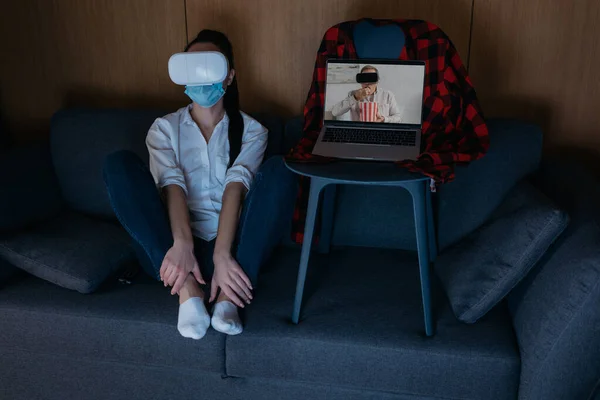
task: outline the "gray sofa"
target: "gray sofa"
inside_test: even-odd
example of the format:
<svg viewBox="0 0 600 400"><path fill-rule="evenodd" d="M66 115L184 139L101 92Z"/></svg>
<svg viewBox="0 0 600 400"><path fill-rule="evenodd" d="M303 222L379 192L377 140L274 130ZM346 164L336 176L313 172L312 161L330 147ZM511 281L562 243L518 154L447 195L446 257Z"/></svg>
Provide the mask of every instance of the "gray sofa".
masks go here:
<svg viewBox="0 0 600 400"><path fill-rule="evenodd" d="M600 259L597 255L600 189L584 171L544 164L539 169L542 135L537 127L513 121L489 120L492 146L488 155L470 166L459 168L456 181L440 188L436 203L439 247L442 252L484 223L517 181L536 173L535 184L572 215L569 229L507 299L473 325L457 321L439 285L433 286L436 334L432 339L424 336L410 199L401 189L342 187L338 195L331 254L315 254L310 269L301 323L295 326L290 321L300 249L285 239L261 275L256 299L244 314L245 333L228 338L211 330L201 342L180 338L176 328L177 302L163 287L140 273L128 285L116 279L135 262L125 234L115 222L102 180L101 167L104 156L118 149L131 149L147 159L143 139L153 119L166 113L149 111L73 110L59 112L52 121L50 151L42 147L15 150L0 162L5 184L0 205L3 219L0 232L0 399L167 399L176 398L229 399L585 399L600 398ZM34 250L71 266L67 279L92 261L106 264L110 276L94 293L85 295L20 272L6 261L27 262L28 253ZM285 122L277 117L256 116L270 131L268 156L284 153L299 137L301 119ZM49 280L66 278L49 271L43 276ZM110 252L101 244L110 237ZM84 281L80 291L89 291Z"/></svg>

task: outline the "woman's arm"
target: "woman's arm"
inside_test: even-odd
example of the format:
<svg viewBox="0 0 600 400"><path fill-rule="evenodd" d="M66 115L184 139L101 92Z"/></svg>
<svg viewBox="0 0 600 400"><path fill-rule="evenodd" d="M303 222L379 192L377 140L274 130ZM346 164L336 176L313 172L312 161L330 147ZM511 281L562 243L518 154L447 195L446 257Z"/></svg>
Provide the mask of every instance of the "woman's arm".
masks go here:
<svg viewBox="0 0 600 400"><path fill-rule="evenodd" d="M225 189L222 200L222 207L219 219L218 232L215 244L214 255L230 255L237 230L238 225L241 212L242 201L247 191L243 183L239 182L231 182Z"/></svg>
<svg viewBox="0 0 600 400"><path fill-rule="evenodd" d="M172 294L178 293L188 275L192 273L198 282L204 284L197 262L194 255L193 243L186 198L186 187L183 173L178 164L175 153L172 147L171 135L173 131L172 125L163 119L157 119L150 129L146 139L146 143L149 153L149 167L157 186L164 190L174 243L164 257L159 273L164 285L172 287Z"/></svg>
<svg viewBox="0 0 600 400"><path fill-rule="evenodd" d="M215 267L211 289L211 301L216 297L219 287L237 306L244 307L244 302L249 303L252 298L251 292L252 288L251 282L232 254L232 246L235 239L243 201L245 195L250 188L252 181L262 162L267 145L268 133L264 127L255 121L251 120L245 130L240 153L227 172L224 184L225 188L223 196L216 242L213 257Z"/></svg>
<svg viewBox="0 0 600 400"><path fill-rule="evenodd" d="M165 256L160 271L160 276L165 286L172 286L171 294L179 293L180 289L191 272L199 283L205 284L200 272L199 266L195 257L194 250L194 244L185 192L179 185L174 184L165 186L166 200L170 222L174 243Z"/></svg>
<svg viewBox="0 0 600 400"><path fill-rule="evenodd" d="M193 246L193 237L191 229L188 207L187 208L186 194L180 186L176 185L170 185L164 188L166 196L166 200L174 244L189 245Z"/></svg>
<svg viewBox="0 0 600 400"><path fill-rule="evenodd" d="M223 196L221 213L220 213L218 230L213 257L215 265L215 273L217 285L213 284L211 288L211 296L210 301L212 301L216 295L218 287L239 307L244 307L244 302L249 304L252 299L252 286L250 281L232 255L232 249L236 234L242 207L242 202L247 190L244 184L240 182L232 182L226 186Z"/></svg>

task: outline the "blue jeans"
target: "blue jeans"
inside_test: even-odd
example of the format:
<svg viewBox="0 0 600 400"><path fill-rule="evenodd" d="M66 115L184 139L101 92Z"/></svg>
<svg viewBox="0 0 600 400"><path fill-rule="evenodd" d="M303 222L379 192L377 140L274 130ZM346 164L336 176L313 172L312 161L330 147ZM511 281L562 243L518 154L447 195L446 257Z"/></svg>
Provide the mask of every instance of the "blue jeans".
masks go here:
<svg viewBox="0 0 600 400"><path fill-rule="evenodd" d="M119 221L132 237L139 262L148 274L158 280L161 264L167 252L174 244L167 212L148 168L137 155L129 151L119 151L108 156L104 163L103 174L112 206ZM282 157L272 157L263 163L255 177L252 186L245 199L238 227L234 256L253 284L257 285L257 279L260 268L267 260L276 246L280 243L292 217L297 191L297 179L285 166ZM210 283L214 268L212 260L214 248L214 240L210 242L195 238L195 253L204 278Z"/></svg>

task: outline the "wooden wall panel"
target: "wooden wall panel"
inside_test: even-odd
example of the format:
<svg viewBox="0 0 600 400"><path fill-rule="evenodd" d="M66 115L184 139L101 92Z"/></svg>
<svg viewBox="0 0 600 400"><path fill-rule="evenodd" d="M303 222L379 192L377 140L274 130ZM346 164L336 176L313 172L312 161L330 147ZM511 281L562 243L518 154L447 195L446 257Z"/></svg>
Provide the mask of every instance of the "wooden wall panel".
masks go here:
<svg viewBox="0 0 600 400"><path fill-rule="evenodd" d="M24 140L46 135L50 116L61 107L67 105L110 107L152 106L170 108L183 104L186 100L180 89L172 84L168 78L167 61L172 52L181 51L186 43L184 0L18 0L4 3L0 15L0 108L11 130L18 133L17 140Z"/></svg>
<svg viewBox="0 0 600 400"><path fill-rule="evenodd" d="M233 43L241 93L242 108L247 111L270 111L286 115L299 114L305 101L310 84L317 50L325 30L336 23L361 17L384 18L411 18L428 20L440 26L453 40L466 64L468 50L472 0L308 0L298 1L276 0L187 0L188 39L192 39L203 27L224 31Z"/></svg>
<svg viewBox="0 0 600 400"><path fill-rule="evenodd" d="M600 79L597 67L600 63L600 2L596 0L561 1L545 0L475 0L470 67L470 72L485 111L487 115L525 118L540 124L544 128L547 150L564 152L573 151L580 156L586 156L591 163L600 166L597 160L600 152Z"/></svg>

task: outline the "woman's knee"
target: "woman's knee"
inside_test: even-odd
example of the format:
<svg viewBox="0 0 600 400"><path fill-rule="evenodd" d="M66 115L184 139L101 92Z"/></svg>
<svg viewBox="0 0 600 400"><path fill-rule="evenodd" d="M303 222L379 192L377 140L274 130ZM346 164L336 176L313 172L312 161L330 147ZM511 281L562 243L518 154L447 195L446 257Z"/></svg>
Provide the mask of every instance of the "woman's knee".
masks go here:
<svg viewBox="0 0 600 400"><path fill-rule="evenodd" d="M258 173L267 174L278 171L282 171L283 169L287 169L282 156L272 156L263 162L258 171Z"/></svg>
<svg viewBox="0 0 600 400"><path fill-rule="evenodd" d="M282 185L296 181L294 174L286 167L284 160L282 156L272 156L262 164L257 174L261 177L261 181L271 184Z"/></svg>
<svg viewBox="0 0 600 400"><path fill-rule="evenodd" d="M129 150L122 150L109 154L105 159L103 165L103 174L105 182L109 184L120 177L124 177L132 175L139 171L143 171L147 168L138 155Z"/></svg>
<svg viewBox="0 0 600 400"><path fill-rule="evenodd" d="M105 173L111 174L117 172L121 172L125 169L133 167L137 167L144 164L138 155L131 151L127 150L121 150L110 154L105 158L103 165L103 169Z"/></svg>

